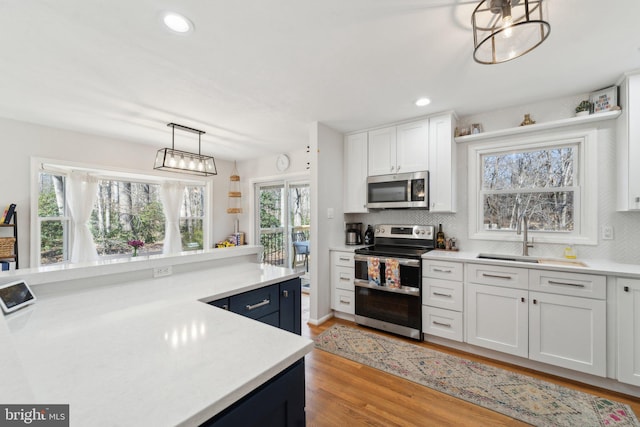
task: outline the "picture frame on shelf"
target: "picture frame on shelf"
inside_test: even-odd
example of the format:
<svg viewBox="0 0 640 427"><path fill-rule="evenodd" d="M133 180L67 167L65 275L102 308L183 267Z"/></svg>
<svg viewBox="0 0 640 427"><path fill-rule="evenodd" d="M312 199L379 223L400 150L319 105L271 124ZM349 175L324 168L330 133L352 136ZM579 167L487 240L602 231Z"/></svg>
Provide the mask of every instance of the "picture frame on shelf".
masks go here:
<svg viewBox="0 0 640 427"><path fill-rule="evenodd" d="M618 106L618 86L613 86L605 88L592 92L589 96L589 101L593 106L593 113L596 113L610 111L614 109Z"/></svg>

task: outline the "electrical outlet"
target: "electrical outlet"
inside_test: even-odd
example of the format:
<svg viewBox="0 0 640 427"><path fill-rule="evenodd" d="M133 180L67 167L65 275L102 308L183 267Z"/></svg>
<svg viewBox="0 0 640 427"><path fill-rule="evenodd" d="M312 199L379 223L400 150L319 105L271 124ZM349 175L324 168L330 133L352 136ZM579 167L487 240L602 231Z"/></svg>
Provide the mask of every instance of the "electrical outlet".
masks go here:
<svg viewBox="0 0 640 427"><path fill-rule="evenodd" d="M602 231L601 235L603 240L613 240L614 238L614 233L613 226L609 225L606 225L602 226Z"/></svg>
<svg viewBox="0 0 640 427"><path fill-rule="evenodd" d="M153 276L154 278L168 276L172 274L172 267L170 266L164 266L162 267L157 267L153 269Z"/></svg>

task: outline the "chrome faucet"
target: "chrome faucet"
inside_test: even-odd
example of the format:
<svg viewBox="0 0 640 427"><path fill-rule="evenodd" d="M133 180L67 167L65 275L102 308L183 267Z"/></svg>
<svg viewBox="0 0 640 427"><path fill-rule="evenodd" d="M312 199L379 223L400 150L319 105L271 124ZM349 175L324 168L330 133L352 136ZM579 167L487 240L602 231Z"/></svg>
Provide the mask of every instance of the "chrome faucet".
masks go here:
<svg viewBox="0 0 640 427"><path fill-rule="evenodd" d="M517 222L516 231L516 235L520 235L523 230L523 243L522 256L528 256L528 248L534 247L533 240L533 237L529 243L528 241L528 221L526 215L522 214Z"/></svg>

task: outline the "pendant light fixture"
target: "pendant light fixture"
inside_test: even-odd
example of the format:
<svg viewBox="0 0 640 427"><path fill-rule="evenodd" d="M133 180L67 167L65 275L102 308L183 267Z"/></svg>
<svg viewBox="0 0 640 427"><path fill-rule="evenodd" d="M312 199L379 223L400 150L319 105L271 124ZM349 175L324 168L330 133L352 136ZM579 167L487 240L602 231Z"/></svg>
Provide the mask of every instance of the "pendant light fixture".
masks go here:
<svg viewBox="0 0 640 427"><path fill-rule="evenodd" d="M506 62L519 57L529 52L538 46L550 35L550 25L543 17L543 0L482 0L472 13L472 22L474 37L474 61L483 64L494 64Z"/></svg>
<svg viewBox="0 0 640 427"><path fill-rule="evenodd" d="M154 169L205 176L217 175L217 171L214 158L210 156L201 155L201 135L206 132L174 123L170 123L166 125L172 128L172 147L159 150L156 156ZM175 129L198 134L198 154L179 150L175 150Z"/></svg>

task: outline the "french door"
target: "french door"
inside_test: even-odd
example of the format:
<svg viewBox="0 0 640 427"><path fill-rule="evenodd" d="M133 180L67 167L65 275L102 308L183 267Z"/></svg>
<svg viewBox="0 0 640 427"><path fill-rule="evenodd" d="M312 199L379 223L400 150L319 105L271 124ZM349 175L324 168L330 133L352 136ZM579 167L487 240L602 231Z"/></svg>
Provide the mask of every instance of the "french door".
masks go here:
<svg viewBox="0 0 640 427"><path fill-rule="evenodd" d="M256 227L257 233L256 240L264 247L263 262L276 265L293 266L297 261L294 257L292 239L300 239L302 235L309 241L310 219L310 186L308 181L284 181L260 183L255 184L256 205L257 211L255 216L257 222ZM308 254L305 260L308 261Z"/></svg>

